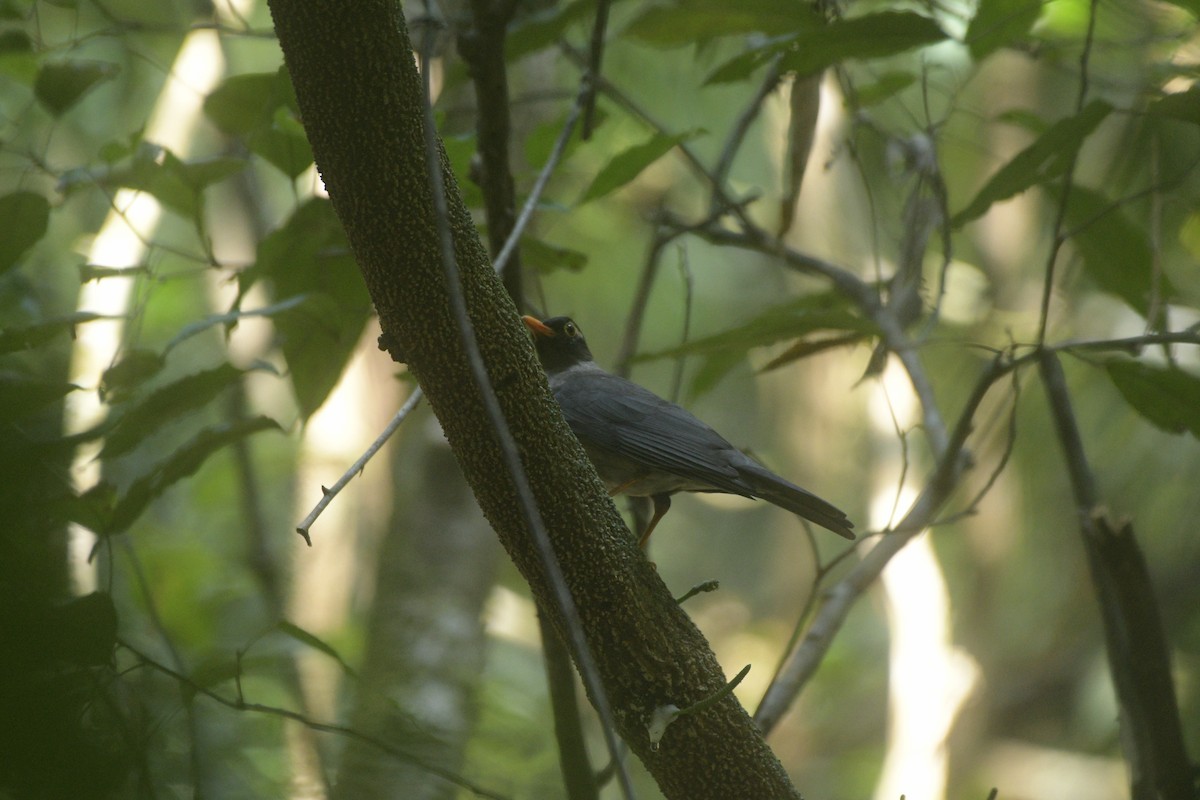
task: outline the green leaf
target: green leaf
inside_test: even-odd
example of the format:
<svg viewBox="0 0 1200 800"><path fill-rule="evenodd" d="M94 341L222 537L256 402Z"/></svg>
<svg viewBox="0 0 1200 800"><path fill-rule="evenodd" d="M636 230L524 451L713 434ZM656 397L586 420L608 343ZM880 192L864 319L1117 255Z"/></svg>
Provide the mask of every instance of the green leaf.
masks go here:
<svg viewBox="0 0 1200 800"><path fill-rule="evenodd" d="M100 390L101 396L109 402L117 402L126 397L137 387L158 373L165 365L165 359L159 353L146 349L134 348L125 352L117 363L105 370L101 378Z"/></svg>
<svg viewBox="0 0 1200 800"><path fill-rule="evenodd" d="M81 387L73 384L42 380L21 374L4 371L0 373L0 420L16 420L38 411Z"/></svg>
<svg viewBox="0 0 1200 800"><path fill-rule="evenodd" d="M26 86L32 86L36 80L40 64L31 39L24 31L9 29L0 32L0 75L6 75Z"/></svg>
<svg viewBox="0 0 1200 800"><path fill-rule="evenodd" d="M919 47L944 40L948 37L933 20L911 12L893 12L889 11L833 22L821 27L808 30L782 41L775 41L737 56L719 67L706 80L707 85L743 79L776 54L781 53L780 71L809 75L848 59L871 59L897 55Z"/></svg>
<svg viewBox="0 0 1200 800"><path fill-rule="evenodd" d="M1085 139L1112 112L1112 106L1103 101L1096 100L1089 103L1079 114L1059 121L997 171L966 208L954 216L951 221L952 226L957 228L983 215L993 203L1010 198L1033 186L1051 181L1064 173Z"/></svg>
<svg viewBox="0 0 1200 800"><path fill-rule="evenodd" d="M554 4L540 12L521 17L513 23L505 39L505 58L511 63L533 52L539 51L557 42L572 24L584 22L593 18L595 9L595 0L576 0L566 4Z"/></svg>
<svg viewBox="0 0 1200 800"><path fill-rule="evenodd" d="M724 0L678 0L670 6L651 6L626 27L625 34L652 45L662 47L676 47L701 43L723 36L759 33L771 36L790 35L802 30L820 27L824 21L811 5L790 0L745 0L732 4Z"/></svg>
<svg viewBox="0 0 1200 800"><path fill-rule="evenodd" d="M47 230L49 218L49 203L41 194L27 191L19 191L0 197L0 220L2 220L3 232L0 236L0 274L6 272L17 263L22 254L42 238Z"/></svg>
<svg viewBox="0 0 1200 800"><path fill-rule="evenodd" d="M328 199L312 199L298 208L284 226L266 237L259 245L257 262L250 274L243 276L243 292L249 282L263 276L273 284L273 296L279 301L302 295L305 301L275 316L275 323L301 413L306 418L319 408L337 382L372 310L371 301L339 222Z"/></svg>
<svg viewBox="0 0 1200 800"><path fill-rule="evenodd" d="M913 73L900 71L893 71L882 74L875 83L857 88L853 98L858 108L866 108L884 101L897 94L915 83L917 79Z"/></svg>
<svg viewBox="0 0 1200 800"><path fill-rule="evenodd" d="M1149 114L1195 124L1200 124L1200 88L1193 86L1186 91L1169 94L1162 97L1150 105L1147 110Z"/></svg>
<svg viewBox="0 0 1200 800"><path fill-rule="evenodd" d="M227 445L263 430L282 430L281 426L270 417L260 416L206 428L191 440L175 450L170 457L137 478L123 496L118 500L102 533L115 534L127 530L151 502L178 481L195 473L209 457Z"/></svg>
<svg viewBox="0 0 1200 800"><path fill-rule="evenodd" d="M190 375L157 389L140 402L120 415L106 436L101 458L115 458L131 450L170 421L203 407L227 388L241 379L244 372L227 363L214 368Z"/></svg>
<svg viewBox="0 0 1200 800"><path fill-rule="evenodd" d="M1067 229L1071 232L1071 240L1078 249L1087 273L1101 289L1122 299L1132 308L1144 316L1150 312L1151 301L1156 290L1160 301L1170 300L1176 293L1164 274L1155 279L1153 251L1148 233L1132 221L1120 208L1101 193L1077 185L1072 187L1065 220Z"/></svg>
<svg viewBox="0 0 1200 800"><path fill-rule="evenodd" d="M279 108L274 114L270 125L260 129L248 136L247 145L252 152L258 155L293 180L313 164L313 155L303 126L290 110Z"/></svg>
<svg viewBox="0 0 1200 800"><path fill-rule="evenodd" d="M229 157L211 157L185 162L178 162L177 168L182 180L198 192L209 186L233 176L245 168L246 162L243 158Z"/></svg>
<svg viewBox="0 0 1200 800"><path fill-rule="evenodd" d="M547 274L559 270L578 272L587 264L587 256L584 252L551 244L539 239L526 236L521 241L520 248L522 264L537 270L540 274Z"/></svg>
<svg viewBox="0 0 1200 800"><path fill-rule="evenodd" d="M35 97L55 116L60 116L74 105L95 86L116 76L119 68L114 64L105 62L83 61L48 62L42 65L34 84Z"/></svg>
<svg viewBox="0 0 1200 800"><path fill-rule="evenodd" d="M710 390L731 370L743 361L750 350L809 335L818 331L838 330L867 335L877 333L873 324L853 314L845 298L835 293L823 293L805 297L771 308L743 325L666 350L637 356L637 361L694 355L702 356L704 360L693 377L688 393L693 398Z"/></svg>
<svg viewBox="0 0 1200 800"><path fill-rule="evenodd" d="M278 630L298 642L325 654L337 662L347 676L355 678L355 672L334 648L316 635L287 620L280 620L277 624Z"/></svg>
<svg viewBox="0 0 1200 800"><path fill-rule="evenodd" d="M673 135L656 134L646 142L629 148L613 158L601 169L579 201L581 204L602 197L631 182L645 169L679 144L700 135L704 131L695 130Z"/></svg>
<svg viewBox="0 0 1200 800"><path fill-rule="evenodd" d="M978 61L992 52L1026 36L1040 15L1043 0L980 0L977 10L966 31L965 40L973 59Z"/></svg>
<svg viewBox="0 0 1200 800"><path fill-rule="evenodd" d="M226 79L207 96L203 104L203 112L222 132L231 135L244 135L269 123L274 110L283 101L276 94L277 72L234 75Z"/></svg>
<svg viewBox="0 0 1200 800"><path fill-rule="evenodd" d="M800 298L785 304L773 307L746 323L714 335L695 340L673 348L638 356L637 360L649 360L687 355L706 355L725 352L745 353L752 349L803 336L817 331L834 330L872 334L878 331L871 322L852 313L846 300L835 293L824 293Z"/></svg>
<svg viewBox="0 0 1200 800"><path fill-rule="evenodd" d="M294 91L285 68L275 72L246 74L229 77L207 97L204 103L204 113L223 133L244 138L248 148L293 179L306 170L313 161L311 149L302 125L298 119Z"/></svg>
<svg viewBox="0 0 1200 800"><path fill-rule="evenodd" d="M62 333L73 333L75 325L109 317L91 312L77 312L70 315L40 322L19 328L8 327L0 328L0 354L12 353L37 347L51 340Z"/></svg>
<svg viewBox="0 0 1200 800"><path fill-rule="evenodd" d="M1187 432L1200 439L1200 378L1174 367L1155 367L1137 361L1113 360L1105 364L1108 375L1124 398L1138 413L1158 428L1176 434Z"/></svg>
<svg viewBox="0 0 1200 800"><path fill-rule="evenodd" d="M1164 1L1187 11L1194 17L1200 18L1200 0L1164 0Z"/></svg>

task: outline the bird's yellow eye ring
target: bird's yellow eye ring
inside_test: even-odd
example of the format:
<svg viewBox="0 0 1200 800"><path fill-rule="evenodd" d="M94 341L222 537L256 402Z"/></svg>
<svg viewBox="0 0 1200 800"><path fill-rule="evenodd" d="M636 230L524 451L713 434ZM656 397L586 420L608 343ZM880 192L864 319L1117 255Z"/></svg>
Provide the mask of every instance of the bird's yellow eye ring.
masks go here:
<svg viewBox="0 0 1200 800"><path fill-rule="evenodd" d="M571 322L567 322L564 326L563 331L568 337L572 337L577 336L578 330L575 324Z"/></svg>

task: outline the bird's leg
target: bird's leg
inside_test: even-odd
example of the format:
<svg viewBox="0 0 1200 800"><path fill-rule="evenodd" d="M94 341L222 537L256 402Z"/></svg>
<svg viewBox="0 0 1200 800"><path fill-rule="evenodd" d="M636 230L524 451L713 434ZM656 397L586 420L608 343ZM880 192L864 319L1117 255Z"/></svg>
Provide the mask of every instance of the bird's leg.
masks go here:
<svg viewBox="0 0 1200 800"><path fill-rule="evenodd" d="M653 531L661 519L667 512L671 505L670 494L656 494L651 497L653 502L654 512L648 524L639 541L639 547L644 550Z"/></svg>

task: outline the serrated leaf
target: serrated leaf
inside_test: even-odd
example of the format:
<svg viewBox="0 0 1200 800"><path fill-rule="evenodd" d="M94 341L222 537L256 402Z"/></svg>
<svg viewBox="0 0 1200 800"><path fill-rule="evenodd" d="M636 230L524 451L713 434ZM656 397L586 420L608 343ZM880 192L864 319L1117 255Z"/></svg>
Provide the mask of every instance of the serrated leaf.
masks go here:
<svg viewBox="0 0 1200 800"><path fill-rule="evenodd" d="M732 4L723 0L678 0L670 6L651 6L626 27L625 34L652 45L662 47L676 47L706 42L718 37L759 33L770 36L791 35L802 29L816 28L823 24L823 20L811 5L790 0L745 0Z"/></svg>
<svg viewBox="0 0 1200 800"><path fill-rule="evenodd" d="M1175 367L1155 367L1137 361L1113 360L1105 365L1110 378L1125 399L1138 413L1158 428L1176 434L1187 432L1200 439L1200 378Z"/></svg>
<svg viewBox="0 0 1200 800"><path fill-rule="evenodd" d="M1115 204L1099 192L1076 185L1071 190L1065 221L1073 243L1080 253L1086 272L1102 290L1120 298L1145 317L1149 313L1152 298L1157 290L1159 302L1171 299L1176 293L1164 274L1154 277L1153 250L1148 232L1137 225Z"/></svg>
<svg viewBox="0 0 1200 800"><path fill-rule="evenodd" d="M23 327L15 328L7 327L0 329L0 354L10 353L37 347L63 333L73 333L75 325L109 317L91 312L77 312L67 316L47 320Z"/></svg>
<svg viewBox="0 0 1200 800"><path fill-rule="evenodd" d="M0 275L12 268L23 254L43 237L48 227L49 215L49 203L41 194L27 191L19 191L0 197L0 223L3 227L3 231L0 235Z"/></svg>
<svg viewBox="0 0 1200 800"><path fill-rule="evenodd" d="M966 32L965 41L973 59L978 61L994 51L1026 36L1041 13L1042 0L981 0Z"/></svg>
<svg viewBox="0 0 1200 800"><path fill-rule="evenodd" d="M104 535L124 532L141 515L150 503L178 481L195 473L209 457L227 445L263 430L282 430L281 426L270 417L260 416L206 428L182 446L176 449L170 457L139 476L115 504L111 516L103 530Z"/></svg>
<svg viewBox="0 0 1200 800"><path fill-rule="evenodd" d="M952 218L951 225L956 228L983 215L993 203L1010 198L1033 186L1045 183L1062 175L1084 141L1112 111L1112 106L1103 101L1097 100L1091 102L1077 115L1060 120L998 170L966 207Z"/></svg>
<svg viewBox="0 0 1200 800"><path fill-rule="evenodd" d="M600 198L631 182L645 169L679 144L700 135L704 131L695 130L673 135L656 134L647 141L629 148L613 157L599 172L581 198L580 204Z"/></svg>
<svg viewBox="0 0 1200 800"><path fill-rule="evenodd" d="M259 245L257 262L249 279L267 277L273 285L273 296L281 302L290 297L304 296L304 302L275 316L275 323L294 389L303 417L307 418L322 404L338 380L372 310L371 301L339 222L328 200L314 199L299 207L284 226L266 237Z"/></svg>
<svg viewBox="0 0 1200 800"><path fill-rule="evenodd" d="M165 358L155 351L139 348L132 348L124 353L118 362L104 371L101 378L100 388L101 396L109 402L118 402L143 383L158 373L165 365Z"/></svg>
<svg viewBox="0 0 1200 800"><path fill-rule="evenodd" d="M893 12L889 11L836 21L781 41L774 41L735 57L718 68L707 78L706 84L722 83L743 79L776 54L781 54L780 70L803 76L817 73L828 67L850 59L875 59L900 54L919 47L945 40L947 36L933 20L911 12Z"/></svg>
<svg viewBox="0 0 1200 800"><path fill-rule="evenodd" d="M1158 116L1195 124L1200 124L1200 88L1192 86L1188 90L1165 95L1149 105L1147 113Z"/></svg>
<svg viewBox="0 0 1200 800"><path fill-rule="evenodd" d="M101 458L114 459L131 450L170 421L201 408L227 388L242 379L243 371L226 363L217 367L190 375L157 389L137 404L120 414L106 436Z"/></svg>
<svg viewBox="0 0 1200 800"><path fill-rule="evenodd" d="M326 654L337 662L347 676L354 677L356 673L334 648L316 635L287 620L280 620L277 624L277 629L281 632L300 643Z"/></svg>
<svg viewBox="0 0 1200 800"><path fill-rule="evenodd" d="M35 97L55 116L60 116L72 107L85 95L99 84L115 77L119 70L115 64L91 61L66 61L43 63L34 84Z"/></svg>

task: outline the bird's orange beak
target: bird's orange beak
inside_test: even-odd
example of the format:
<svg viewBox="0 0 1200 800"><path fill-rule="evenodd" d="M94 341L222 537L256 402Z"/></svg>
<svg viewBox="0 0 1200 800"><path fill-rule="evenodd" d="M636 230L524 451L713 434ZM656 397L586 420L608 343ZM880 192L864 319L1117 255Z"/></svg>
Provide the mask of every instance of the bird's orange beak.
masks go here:
<svg viewBox="0 0 1200 800"><path fill-rule="evenodd" d="M539 320L531 316L526 315L521 318L527 327L536 335L548 337L552 337L556 335L554 330L544 324Z"/></svg>

